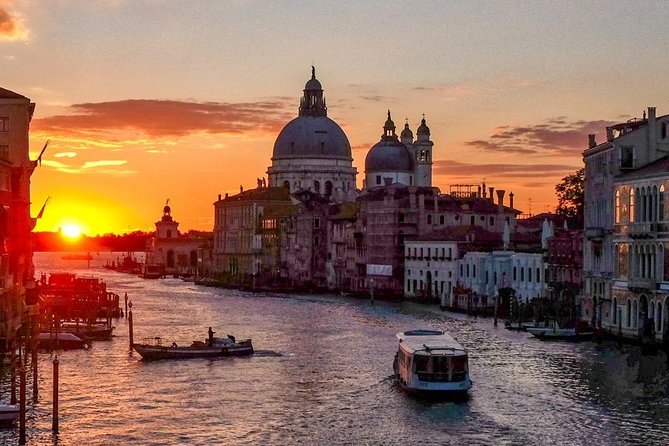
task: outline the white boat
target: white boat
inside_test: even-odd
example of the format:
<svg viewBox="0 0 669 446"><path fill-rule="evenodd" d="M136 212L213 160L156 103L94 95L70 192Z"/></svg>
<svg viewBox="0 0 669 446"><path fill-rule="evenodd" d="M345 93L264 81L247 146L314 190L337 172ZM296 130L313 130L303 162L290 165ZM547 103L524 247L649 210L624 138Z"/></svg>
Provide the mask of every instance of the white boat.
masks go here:
<svg viewBox="0 0 669 446"><path fill-rule="evenodd" d="M527 331L537 338L544 340L568 340L575 341L588 339L593 337L595 333L592 329L577 330L577 328L561 328L557 322L555 321L545 327L533 327L527 328Z"/></svg>
<svg viewBox="0 0 669 446"><path fill-rule="evenodd" d="M14 421L18 419L20 414L20 409L18 405L4 404L0 404L0 422L6 423Z"/></svg>
<svg viewBox="0 0 669 446"><path fill-rule="evenodd" d="M393 366L397 380L401 386L409 392L425 396L435 396L464 395L472 386L472 382L469 376L468 359L468 352L449 335L442 331L434 330L413 330L398 333L399 345Z"/></svg>

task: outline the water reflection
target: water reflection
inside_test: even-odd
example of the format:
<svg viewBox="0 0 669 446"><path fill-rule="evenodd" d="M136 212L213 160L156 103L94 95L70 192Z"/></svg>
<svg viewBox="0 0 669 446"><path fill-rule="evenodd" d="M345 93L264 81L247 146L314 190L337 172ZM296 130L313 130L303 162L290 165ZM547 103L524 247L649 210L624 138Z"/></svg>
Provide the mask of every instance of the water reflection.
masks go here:
<svg viewBox="0 0 669 446"><path fill-rule="evenodd" d="M126 320L118 320L115 340L96 343L90 351L67 352L61 356L61 430L58 445L137 444L248 444L279 445L304 444L576 444L665 444L669 437L668 369L666 355L643 356L637 347L587 343L577 344L540 342L524 334L493 327L491 321L444 314L417 305L370 303L346 298L323 296L271 296L199 287L175 279L148 281L103 270L93 262L93 269L74 267L75 273L103 275L111 290L121 294L127 291L134 304L136 339L157 335L185 344L205 338L209 325L221 334L252 337L258 352L252 357L145 362L129 351ZM396 332L425 326L447 330L470 350L470 366L474 386L467 402L427 402L407 396L391 379ZM51 356L40 355L40 401L29 413L29 444L51 444ZM37 271L73 270L56 255L40 254L37 258ZM15 429L0 431L0 443L18 442ZM0 377L3 398L8 395L8 378Z"/></svg>

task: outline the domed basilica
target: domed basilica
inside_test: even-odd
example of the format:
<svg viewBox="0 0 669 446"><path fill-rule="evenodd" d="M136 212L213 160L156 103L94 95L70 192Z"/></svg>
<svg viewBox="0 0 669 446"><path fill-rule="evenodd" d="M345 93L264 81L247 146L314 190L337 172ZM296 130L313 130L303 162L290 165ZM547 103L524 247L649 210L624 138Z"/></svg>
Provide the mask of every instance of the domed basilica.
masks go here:
<svg viewBox="0 0 669 446"><path fill-rule="evenodd" d="M301 190L308 190L330 198L334 201L340 202L356 199L356 170L352 165L351 147L346 135L339 125L327 116L327 107L321 84L315 77L315 70L312 66L312 75L306 84L300 102L298 117L287 123L278 136L274 145L272 164L267 170L269 187L287 187L291 193Z"/></svg>

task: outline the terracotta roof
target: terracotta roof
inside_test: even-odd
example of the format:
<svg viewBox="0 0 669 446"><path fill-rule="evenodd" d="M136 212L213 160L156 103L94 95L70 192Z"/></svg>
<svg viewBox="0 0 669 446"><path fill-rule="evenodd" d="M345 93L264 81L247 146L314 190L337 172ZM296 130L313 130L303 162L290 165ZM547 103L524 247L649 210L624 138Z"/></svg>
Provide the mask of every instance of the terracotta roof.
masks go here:
<svg viewBox="0 0 669 446"><path fill-rule="evenodd" d="M616 177L614 181L639 179L658 175L662 175L666 176L669 175L669 156L665 156L633 171L622 174Z"/></svg>
<svg viewBox="0 0 669 446"><path fill-rule="evenodd" d="M0 98L5 99L10 98L29 99L24 96L9 90L0 87Z"/></svg>

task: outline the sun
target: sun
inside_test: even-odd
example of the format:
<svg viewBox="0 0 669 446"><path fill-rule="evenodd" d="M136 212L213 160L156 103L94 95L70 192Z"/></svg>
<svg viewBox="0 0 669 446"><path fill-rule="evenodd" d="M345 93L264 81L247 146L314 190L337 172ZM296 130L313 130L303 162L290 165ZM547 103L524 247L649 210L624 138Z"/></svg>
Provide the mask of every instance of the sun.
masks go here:
<svg viewBox="0 0 669 446"><path fill-rule="evenodd" d="M63 226L61 230L62 234L67 237L71 239L75 239L79 238L82 232L82 230L80 226L76 224L72 223L68 223Z"/></svg>

